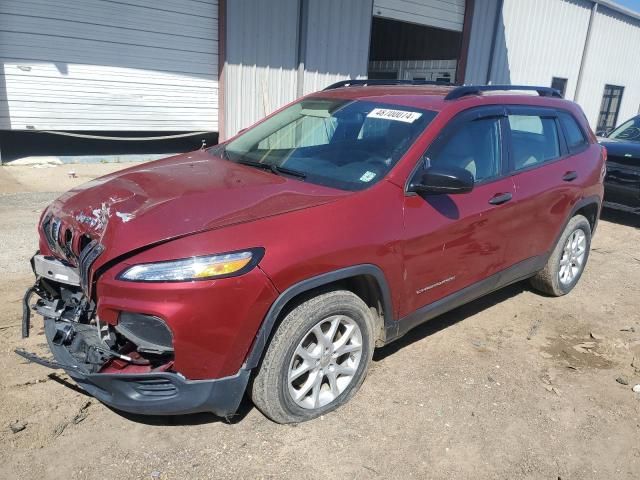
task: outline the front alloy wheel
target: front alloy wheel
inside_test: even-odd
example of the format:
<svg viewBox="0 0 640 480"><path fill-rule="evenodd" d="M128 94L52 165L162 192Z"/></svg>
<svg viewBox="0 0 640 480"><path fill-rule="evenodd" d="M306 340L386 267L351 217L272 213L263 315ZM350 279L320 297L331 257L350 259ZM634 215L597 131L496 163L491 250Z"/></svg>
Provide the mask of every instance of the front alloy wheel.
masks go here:
<svg viewBox="0 0 640 480"><path fill-rule="evenodd" d="M289 393L296 404L305 409L315 409L326 405L334 401L350 384L353 380L361 360L362 354L362 334L356 322L344 315L335 315L321 321L308 331L296 349L290 361L287 380Z"/></svg>
<svg viewBox="0 0 640 480"><path fill-rule="evenodd" d="M344 404L355 394L365 377L374 349L373 325L375 321L371 311L361 298L349 291L340 290L320 294L299 304L284 317L273 336L251 386L251 395L254 403L266 416L279 423L291 423L309 420L329 412Z"/></svg>

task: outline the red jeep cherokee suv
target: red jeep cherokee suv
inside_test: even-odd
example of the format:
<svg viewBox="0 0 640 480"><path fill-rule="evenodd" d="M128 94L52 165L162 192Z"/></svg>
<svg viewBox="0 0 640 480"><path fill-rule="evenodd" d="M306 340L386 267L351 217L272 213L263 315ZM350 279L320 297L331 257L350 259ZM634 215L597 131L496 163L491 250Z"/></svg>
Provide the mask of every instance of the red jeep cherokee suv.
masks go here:
<svg viewBox="0 0 640 480"><path fill-rule="evenodd" d="M20 350L22 357L47 366L64 369L85 391L118 410L148 414L173 414L208 411L225 416L234 413L247 389L255 405L274 422L300 422L326 413L349 401L364 379L375 347L388 344L422 322L513 282L529 278L534 287L549 295L565 295L576 285L586 264L603 197L606 151L598 145L580 108L549 88L501 86L448 87L347 80L290 104L229 141L215 147L129 168L77 187L55 200L41 216L39 252L31 259L36 281L24 296L23 336L28 335L31 308L44 317L44 327L53 360Z"/></svg>

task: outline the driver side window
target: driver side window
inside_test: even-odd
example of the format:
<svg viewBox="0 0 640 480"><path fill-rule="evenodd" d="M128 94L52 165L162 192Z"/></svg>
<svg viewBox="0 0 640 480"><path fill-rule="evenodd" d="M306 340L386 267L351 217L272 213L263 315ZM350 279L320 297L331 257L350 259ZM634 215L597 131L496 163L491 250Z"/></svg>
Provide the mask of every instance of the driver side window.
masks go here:
<svg viewBox="0 0 640 480"><path fill-rule="evenodd" d="M501 166L500 117L487 117L469 121L459 126L455 132L447 138L444 144L433 152L427 152L428 166L458 167L468 171L473 175L475 182L479 182L496 177L500 174Z"/></svg>

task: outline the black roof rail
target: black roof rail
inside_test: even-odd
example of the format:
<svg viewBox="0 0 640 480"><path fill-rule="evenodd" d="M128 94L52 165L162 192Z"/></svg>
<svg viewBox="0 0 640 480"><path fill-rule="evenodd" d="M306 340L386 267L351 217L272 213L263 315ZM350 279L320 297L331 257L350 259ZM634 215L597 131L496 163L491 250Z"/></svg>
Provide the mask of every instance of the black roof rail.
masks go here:
<svg viewBox="0 0 640 480"><path fill-rule="evenodd" d="M422 80L376 79L359 79L357 80L343 80L330 85L323 89L325 91L344 87L355 86L395 85L429 85L450 86L454 86L456 85L445 81Z"/></svg>
<svg viewBox="0 0 640 480"><path fill-rule="evenodd" d="M492 91L533 91L537 92L539 96L563 98L561 94L558 90L548 87L529 86L517 85L470 85L468 86L460 86L452 90L445 96L445 100L455 100L466 96L479 94L483 92Z"/></svg>

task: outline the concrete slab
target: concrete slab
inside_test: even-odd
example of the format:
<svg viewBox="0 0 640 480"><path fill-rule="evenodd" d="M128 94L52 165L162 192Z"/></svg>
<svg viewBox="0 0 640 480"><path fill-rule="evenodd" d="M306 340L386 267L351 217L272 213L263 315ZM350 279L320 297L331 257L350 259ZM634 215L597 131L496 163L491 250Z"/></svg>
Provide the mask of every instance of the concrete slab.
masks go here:
<svg viewBox="0 0 640 480"><path fill-rule="evenodd" d="M16 165L0 167L0 196L7 194L26 192L63 192L96 178L138 164L130 162L128 163L111 163L60 165L41 164L35 165Z"/></svg>

